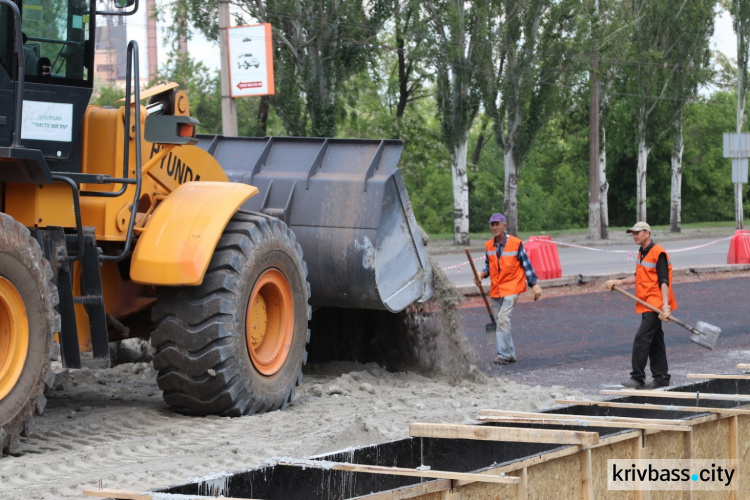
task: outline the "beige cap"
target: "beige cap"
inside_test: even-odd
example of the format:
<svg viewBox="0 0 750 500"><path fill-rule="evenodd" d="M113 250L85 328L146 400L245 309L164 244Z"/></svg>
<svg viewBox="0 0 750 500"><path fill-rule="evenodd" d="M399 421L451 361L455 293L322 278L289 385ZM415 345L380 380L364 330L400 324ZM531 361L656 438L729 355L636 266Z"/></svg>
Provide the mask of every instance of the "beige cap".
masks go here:
<svg viewBox="0 0 750 500"><path fill-rule="evenodd" d="M651 230L650 226L646 222L640 221L639 221L631 228L625 232L630 233L642 231L647 231L651 232Z"/></svg>

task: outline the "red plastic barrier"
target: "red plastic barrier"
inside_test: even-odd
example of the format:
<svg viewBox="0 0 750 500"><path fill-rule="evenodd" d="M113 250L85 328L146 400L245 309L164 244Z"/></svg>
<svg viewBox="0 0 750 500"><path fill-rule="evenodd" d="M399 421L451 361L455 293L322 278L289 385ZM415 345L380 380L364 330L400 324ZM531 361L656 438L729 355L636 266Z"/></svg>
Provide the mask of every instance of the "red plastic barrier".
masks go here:
<svg viewBox="0 0 750 500"><path fill-rule="evenodd" d="M727 257L727 264L745 264L750 263L750 230L736 230L735 234L730 240L730 245Z"/></svg>
<svg viewBox="0 0 750 500"><path fill-rule="evenodd" d="M558 278L562 277L562 273L558 250L556 244L552 241L551 236L532 236L524 246L536 274L538 278L542 280Z"/></svg>

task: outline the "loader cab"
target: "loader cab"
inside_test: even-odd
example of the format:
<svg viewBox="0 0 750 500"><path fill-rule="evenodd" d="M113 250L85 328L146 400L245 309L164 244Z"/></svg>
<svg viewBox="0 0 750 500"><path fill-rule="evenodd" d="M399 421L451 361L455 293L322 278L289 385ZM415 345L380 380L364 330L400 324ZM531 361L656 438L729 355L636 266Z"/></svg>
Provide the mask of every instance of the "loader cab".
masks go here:
<svg viewBox="0 0 750 500"><path fill-rule="evenodd" d="M18 6L21 16L21 28L23 35L24 84L23 89L23 115L20 144L25 148L41 151L51 170L62 172L80 172L81 154L81 123L92 92L95 24L95 4L89 0L13 0ZM14 53L17 49L14 43L14 16L9 5L0 5L0 147L8 147L11 143L16 116L14 111L15 89L19 70Z"/></svg>

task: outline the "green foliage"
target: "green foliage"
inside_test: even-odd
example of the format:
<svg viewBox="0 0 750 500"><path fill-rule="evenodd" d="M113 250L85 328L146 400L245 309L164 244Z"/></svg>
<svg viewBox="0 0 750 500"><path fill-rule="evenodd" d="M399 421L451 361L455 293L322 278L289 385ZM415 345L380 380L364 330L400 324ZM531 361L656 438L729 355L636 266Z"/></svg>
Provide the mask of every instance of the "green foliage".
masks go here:
<svg viewBox="0 0 750 500"><path fill-rule="evenodd" d="M688 35L695 39L708 37L705 14L711 0L665 0L625 2L599 0L601 17L592 17L593 1L547 0L466 2L465 18L460 23L456 1L448 0L361 3L324 1L313 4L299 0L233 0L243 24L252 16L274 24L276 95L271 98L266 122L261 98L236 99L241 135L316 135L402 139L404 144L400 165L418 222L430 233L452 234L453 214L450 145L462 127L469 130L469 207L471 233L486 232L487 215L505 208L503 146L513 139L516 159L524 161L518 180L518 230L525 233L588 226L588 83L592 51L596 50L604 97L609 213L611 226L629 227L635 214L638 112L632 97L643 98L649 106L657 95L665 98L648 126L668 132L678 103L684 105L683 125L685 144L683 160L682 219L684 224L734 219L730 162L722 157L721 132L734 130L736 93L696 91L709 61L706 48L666 43ZM193 114L202 122L201 132L221 131L219 77L189 59L174 56L158 77L178 81L189 92ZM669 224L671 137L666 133L652 133L647 182L649 223ZM210 37L216 35L216 1L179 0L195 25ZM97 85L93 102L111 105L123 92ZM485 43L436 43L437 38L469 41L473 32ZM485 145L476 165L470 160L481 133ZM722 79L728 82L736 70L724 59ZM505 110L514 110L517 128L512 134ZM670 22L679 8L690 26ZM550 8L536 26L533 8ZM481 109L477 90L483 90Z"/></svg>
<svg viewBox="0 0 750 500"><path fill-rule="evenodd" d="M685 131L685 147L683 171L683 221L717 221L734 219L734 186L731 180L731 161L723 157L722 132L729 132L735 129L734 111L736 106L736 95L725 92L719 92L707 99L702 99L687 106L685 113L685 121L687 125Z"/></svg>
<svg viewBox="0 0 750 500"><path fill-rule="evenodd" d="M221 133L221 95L218 74L214 74L200 62L172 50L168 55L168 61L157 73L152 84L163 81L172 81L178 83L187 93L190 100L190 109L191 115L197 118L200 122L199 132L204 133Z"/></svg>

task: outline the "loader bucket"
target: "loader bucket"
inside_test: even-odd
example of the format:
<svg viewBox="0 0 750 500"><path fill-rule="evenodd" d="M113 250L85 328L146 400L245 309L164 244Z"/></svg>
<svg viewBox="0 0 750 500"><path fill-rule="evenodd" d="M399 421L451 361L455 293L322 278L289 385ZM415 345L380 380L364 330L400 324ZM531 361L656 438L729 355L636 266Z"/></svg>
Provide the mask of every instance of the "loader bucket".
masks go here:
<svg viewBox="0 0 750 500"><path fill-rule="evenodd" d="M416 301L425 301L432 296L432 269L418 229L398 165L403 143L396 140L323 139L319 138L251 138L199 135L198 145L219 161L231 181L255 185L261 193L249 199L243 208L280 218L292 229L303 250L304 259L307 263L311 288L310 304L314 306L385 310L399 312Z"/></svg>

